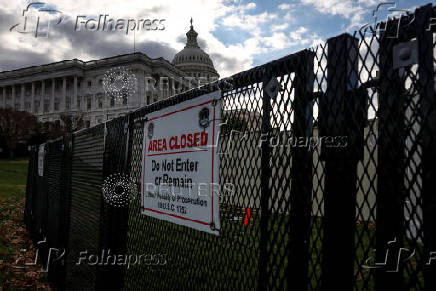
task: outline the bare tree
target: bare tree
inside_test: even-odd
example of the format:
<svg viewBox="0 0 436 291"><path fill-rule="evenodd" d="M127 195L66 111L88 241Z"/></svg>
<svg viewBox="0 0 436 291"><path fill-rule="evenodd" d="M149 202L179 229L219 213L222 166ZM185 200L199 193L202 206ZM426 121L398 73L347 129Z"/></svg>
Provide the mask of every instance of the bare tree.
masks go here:
<svg viewBox="0 0 436 291"><path fill-rule="evenodd" d="M73 132L81 129L85 127L85 122L83 117L83 113L79 113L75 115L69 114L61 114L59 119L63 122L64 126L63 127L65 132Z"/></svg>
<svg viewBox="0 0 436 291"><path fill-rule="evenodd" d="M37 131L38 125L37 118L30 113L23 111L18 111L13 109L7 108L0 108L0 136L5 142L9 150L10 158L14 158L14 152L17 147L18 143L23 142L27 142Z"/></svg>

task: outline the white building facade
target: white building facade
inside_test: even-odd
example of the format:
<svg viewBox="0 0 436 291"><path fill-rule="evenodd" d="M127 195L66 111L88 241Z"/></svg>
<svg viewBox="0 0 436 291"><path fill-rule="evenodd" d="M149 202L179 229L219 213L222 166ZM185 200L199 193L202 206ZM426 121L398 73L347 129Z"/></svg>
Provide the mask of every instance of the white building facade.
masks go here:
<svg viewBox="0 0 436 291"><path fill-rule="evenodd" d="M209 74L215 70L211 61L207 61L208 67L203 66L205 53L197 46L196 51L202 55L197 75L192 73L192 59L186 59L189 64L189 70L184 70L183 62L178 61L176 65L162 58L152 59L142 53L136 53L116 56L99 60L94 60L85 62L77 59L69 60L38 66L30 67L9 71L0 72L0 108L11 108L32 113L42 122L54 122L60 119L60 115L75 116L82 116L87 126L92 126L109 120L146 105L184 91L198 85L199 79L192 76L206 76L206 82L217 79L219 74ZM120 100L107 95L102 81L108 72L117 68L127 68L136 78L136 84L132 94ZM193 25L187 34L189 42L192 42ZM207 75L202 71L208 71Z"/></svg>

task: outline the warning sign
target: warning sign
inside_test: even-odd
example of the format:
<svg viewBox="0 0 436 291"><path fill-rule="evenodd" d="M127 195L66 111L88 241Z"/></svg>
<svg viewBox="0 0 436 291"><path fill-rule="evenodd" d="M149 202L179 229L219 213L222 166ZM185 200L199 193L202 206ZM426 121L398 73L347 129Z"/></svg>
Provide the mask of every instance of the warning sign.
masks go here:
<svg viewBox="0 0 436 291"><path fill-rule="evenodd" d="M155 112L147 116L144 128L142 187L142 213L157 218L211 233L217 234L220 227L219 214L219 162L217 150L219 126L221 118L220 90Z"/></svg>

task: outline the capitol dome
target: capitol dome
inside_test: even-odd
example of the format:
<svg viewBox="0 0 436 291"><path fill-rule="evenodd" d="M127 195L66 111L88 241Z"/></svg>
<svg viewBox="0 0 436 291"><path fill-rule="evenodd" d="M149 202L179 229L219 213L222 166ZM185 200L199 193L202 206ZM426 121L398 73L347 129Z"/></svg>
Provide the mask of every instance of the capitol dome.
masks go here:
<svg viewBox="0 0 436 291"><path fill-rule="evenodd" d="M191 19L191 25L190 29L186 34L187 38L187 42L183 50L176 54L172 62L174 66L183 71L189 76L194 77L203 77L215 79L219 79L219 75L215 69L213 63L208 54L203 51L199 46L197 40L198 33L193 29L192 18Z"/></svg>

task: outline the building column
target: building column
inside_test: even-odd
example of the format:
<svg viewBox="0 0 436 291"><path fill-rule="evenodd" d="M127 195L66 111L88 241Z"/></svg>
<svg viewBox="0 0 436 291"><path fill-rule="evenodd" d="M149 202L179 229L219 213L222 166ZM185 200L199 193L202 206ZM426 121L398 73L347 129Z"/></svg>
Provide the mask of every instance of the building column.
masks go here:
<svg viewBox="0 0 436 291"><path fill-rule="evenodd" d="M54 112L55 110L54 106L55 100L55 78L52 78L52 90L51 95L49 108L49 112Z"/></svg>
<svg viewBox="0 0 436 291"><path fill-rule="evenodd" d="M136 104L140 107L142 107L144 103L144 97L145 99L144 90L144 85L145 75L143 70L138 70L138 75L137 82L136 86L137 86L135 94L137 98L137 102Z"/></svg>
<svg viewBox="0 0 436 291"><path fill-rule="evenodd" d="M66 81L66 77L63 77L62 79L63 83L62 92L62 97L60 101L60 111L66 111ZM71 99L70 101L70 110L71 108Z"/></svg>
<svg viewBox="0 0 436 291"><path fill-rule="evenodd" d="M73 99L71 103L72 109L77 110L79 110L79 108L77 108L77 100L78 86L77 88L78 83L77 76L74 76L73 94L72 100Z"/></svg>
<svg viewBox="0 0 436 291"><path fill-rule="evenodd" d="M108 112L110 107L110 98L108 94L106 93L104 93L103 101L104 117L104 121L107 121Z"/></svg>
<svg viewBox="0 0 436 291"><path fill-rule="evenodd" d="M36 113L35 110L35 82L31 82L31 113L35 114Z"/></svg>
<svg viewBox="0 0 436 291"><path fill-rule="evenodd" d="M43 114L44 112L45 96L45 80L41 80L41 97L39 113Z"/></svg>
<svg viewBox="0 0 436 291"><path fill-rule="evenodd" d="M21 91L20 106L20 110L24 111L25 109L25 83L22 83L21 86Z"/></svg>
<svg viewBox="0 0 436 291"><path fill-rule="evenodd" d="M170 76L169 79L169 96L171 96L175 94L174 90L174 86L175 82L174 78Z"/></svg>

